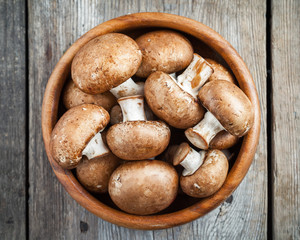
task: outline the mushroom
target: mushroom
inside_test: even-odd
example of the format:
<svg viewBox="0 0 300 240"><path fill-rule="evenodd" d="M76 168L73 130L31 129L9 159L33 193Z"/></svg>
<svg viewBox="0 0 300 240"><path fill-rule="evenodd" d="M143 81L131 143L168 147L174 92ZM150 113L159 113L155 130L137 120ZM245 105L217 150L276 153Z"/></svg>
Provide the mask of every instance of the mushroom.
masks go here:
<svg viewBox="0 0 300 240"><path fill-rule="evenodd" d="M190 94L195 98L197 98L197 97L199 90L205 83L213 73L214 71L211 65L203 58L199 55L194 53L193 56L193 60L185 70L184 72L177 77L177 80L184 90Z"/></svg>
<svg viewBox="0 0 300 240"><path fill-rule="evenodd" d="M193 149L186 143L182 143L177 150L172 164L176 165L181 164L185 168L180 179L180 185L184 193L188 195L193 197L200 198L207 197L213 194L220 189L224 182L227 176L228 168L228 161L225 155L221 151L216 149L207 151L203 151L197 152Z"/></svg>
<svg viewBox="0 0 300 240"><path fill-rule="evenodd" d="M162 161L154 160L142 160L144 161L130 162L123 164L115 170L111 176L108 189L111 199L119 208L128 213L140 215L146 215L156 213L168 207L173 202L176 197L178 188L178 176L174 168L170 165Z"/></svg>
<svg viewBox="0 0 300 240"><path fill-rule="evenodd" d="M51 135L50 148L53 158L64 168L71 169L76 167L84 155L89 159L106 155L110 151L102 141L101 133L109 122L109 114L105 109L99 106L91 104L83 104L70 109L59 119L54 128Z"/></svg>
<svg viewBox="0 0 300 240"><path fill-rule="evenodd" d="M79 181L88 191L95 193L104 193L108 191L108 185L109 179L114 170L121 164L121 160L110 152L108 155L103 156L94 158L89 160L84 156L82 160L76 168L76 174Z"/></svg>
<svg viewBox="0 0 300 240"><path fill-rule="evenodd" d="M112 152L121 159L130 160L139 160L151 158L156 156L163 152L166 147L167 147L170 140L170 130L165 123L158 121L146 121L146 115L145 117L143 96L138 95L117 99L122 109L123 117L123 122L116 124L109 128L107 135L107 143Z"/></svg>
<svg viewBox="0 0 300 240"><path fill-rule="evenodd" d="M225 130L235 136L240 137L246 134L252 127L254 119L254 112L250 101L242 90L232 83L224 80L215 81L209 82L202 87L199 92L198 97L203 106L208 110L205 114L203 119L195 126L186 130L185 134L189 141L195 146L202 149L207 149L213 137L220 131Z"/></svg>
<svg viewBox="0 0 300 240"><path fill-rule="evenodd" d="M198 123L203 117L205 112L204 108L198 104L197 100L184 90L181 85L178 84L176 80L167 74L160 71L158 71L151 74L147 79L145 83L145 97L149 106L156 116L168 123L170 125L177 128L184 129L191 127Z"/></svg>
<svg viewBox="0 0 300 240"><path fill-rule="evenodd" d="M110 92L106 92L98 94L92 95L93 94L88 94L82 91L76 86L72 80L69 80L64 89L63 96L63 103L66 108L69 109L76 106L83 104L94 104L103 107L105 110L110 111L110 110L113 106L117 104L116 99Z"/></svg>
<svg viewBox="0 0 300 240"><path fill-rule="evenodd" d="M192 60L193 56L193 48L190 42L187 38L180 34L174 31L168 30L158 30L160 31L155 31L144 34L137 38L136 41L142 52L142 62L136 74L139 77L147 78L152 72L158 71L162 71L166 73L171 73L179 71L185 68L189 65Z"/></svg>
<svg viewBox="0 0 300 240"><path fill-rule="evenodd" d="M210 149L217 149L222 150L227 149L232 147L237 143L239 139L238 137L231 134L224 130L220 132L210 141L209 146Z"/></svg>
<svg viewBox="0 0 300 240"><path fill-rule="evenodd" d="M136 95L144 95L144 82L138 82L136 83L130 78L124 82L116 87L111 89L110 92L118 99L122 97L124 97Z"/></svg>
<svg viewBox="0 0 300 240"><path fill-rule="evenodd" d="M113 125L119 123L121 123L123 121L123 117L122 110L120 106L121 105L116 105L111 109L110 114L110 123ZM145 111L146 119L149 120L154 120L154 115L153 113L147 104L145 104L144 107L145 107Z"/></svg>
<svg viewBox="0 0 300 240"><path fill-rule="evenodd" d="M205 59L210 65L213 69L214 70L213 74L209 77L208 81L221 80L225 80L231 82L235 84L236 82L233 76L230 71L221 64L217 62L214 60L208 58L206 59Z"/></svg>
<svg viewBox="0 0 300 240"><path fill-rule="evenodd" d="M121 84L135 74L141 63L142 59L142 55L136 42L126 35L119 33L107 33L109 34L102 35L93 39L83 46L77 53L72 62L71 71L73 82L83 91L92 94L96 94L105 92Z"/></svg>

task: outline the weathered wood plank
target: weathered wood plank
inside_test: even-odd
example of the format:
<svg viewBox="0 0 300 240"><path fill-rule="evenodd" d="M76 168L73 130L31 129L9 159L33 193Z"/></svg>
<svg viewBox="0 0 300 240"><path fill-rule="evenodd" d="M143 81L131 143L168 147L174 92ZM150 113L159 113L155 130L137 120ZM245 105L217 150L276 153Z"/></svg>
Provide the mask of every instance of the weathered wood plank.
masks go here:
<svg viewBox="0 0 300 240"><path fill-rule="evenodd" d="M300 239L300 160L300 64L300 2L296 0L290 1L284 1L274 0L272 3L272 32L271 36L272 76L272 106L273 114L272 137L272 167L273 189L273 233L274 239Z"/></svg>
<svg viewBox="0 0 300 240"><path fill-rule="evenodd" d="M0 239L26 239L26 145L26 75L25 20L25 4L22 0L10 1L0 0L0 113L0 189Z"/></svg>
<svg viewBox="0 0 300 240"><path fill-rule="evenodd" d="M265 36L265 18L266 8L265 3L257 0L245 3L238 1L223 2L199 1L119 1L115 0L109 1L57 1L45 2L29 0L30 74L30 110L30 167L30 237L34 239L50 238L57 239L176 239L212 239L216 238L241 239L265 239L267 230L267 211L266 122L266 65ZM57 61L70 44L86 31L104 21L124 14L145 11L153 11L173 13L189 17L203 22L223 35L240 53L249 67L257 84L261 101L262 111L262 129L259 147L252 166L244 181L230 199L217 209L206 216L189 224L165 230L153 231L140 231L119 227L104 221L92 215L77 204L64 190L55 178L49 165L44 151L40 129L40 107L45 86L48 78Z"/></svg>

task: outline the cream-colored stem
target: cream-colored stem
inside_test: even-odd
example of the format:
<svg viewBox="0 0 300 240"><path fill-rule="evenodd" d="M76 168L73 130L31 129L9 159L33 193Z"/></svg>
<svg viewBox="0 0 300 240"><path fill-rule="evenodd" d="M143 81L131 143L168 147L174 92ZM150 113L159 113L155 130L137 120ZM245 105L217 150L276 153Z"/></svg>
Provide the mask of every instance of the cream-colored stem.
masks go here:
<svg viewBox="0 0 300 240"><path fill-rule="evenodd" d="M136 95L144 95L144 84L145 83L141 82L136 83L130 78L124 82L116 87L111 89L110 92L118 99L122 97L124 97Z"/></svg>
<svg viewBox="0 0 300 240"><path fill-rule="evenodd" d="M135 96L125 97L118 99L118 102L122 110L123 118L123 122L132 121L147 121L144 109L144 101L143 96L139 95L137 95Z"/></svg>
<svg viewBox="0 0 300 240"><path fill-rule="evenodd" d="M193 174L202 164L204 160L205 156L205 151L200 151L199 153L193 149L191 148L190 147L190 151L184 160L180 163L184 168L182 175L184 176L188 176Z"/></svg>
<svg viewBox="0 0 300 240"><path fill-rule="evenodd" d="M84 155L89 159L102 156L107 154L110 152L106 145L104 143L102 139L101 132L102 130L96 134L90 141L85 148L82 153L82 155Z"/></svg>
<svg viewBox="0 0 300 240"><path fill-rule="evenodd" d="M200 88L201 88L212 74L213 73L213 69L207 61L203 58L197 54L194 54L194 58L190 64L182 74L177 77L177 80L180 85L182 85L184 90L189 93L195 98L196 98Z"/></svg>
<svg viewBox="0 0 300 240"><path fill-rule="evenodd" d="M208 111L207 111L204 116L204 117L197 125L192 128L186 130L185 133L186 136L193 145L199 148L203 149L207 149L211 140L215 137L216 134L223 130L225 130L224 128L219 121L215 118L213 114Z"/></svg>

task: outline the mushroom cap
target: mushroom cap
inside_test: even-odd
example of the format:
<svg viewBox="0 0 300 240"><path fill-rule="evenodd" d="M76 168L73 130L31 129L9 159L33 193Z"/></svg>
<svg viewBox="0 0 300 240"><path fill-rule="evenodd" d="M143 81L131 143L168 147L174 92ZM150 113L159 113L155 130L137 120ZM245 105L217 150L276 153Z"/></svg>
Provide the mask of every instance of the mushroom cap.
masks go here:
<svg viewBox="0 0 300 240"><path fill-rule="evenodd" d="M158 121L129 121L127 122L119 123L112 126L109 129L106 137L108 145L111 151L117 156L122 159L127 160L141 160L151 158L156 156L163 152L169 144L171 132L167 125L165 123Z"/></svg>
<svg viewBox="0 0 300 240"><path fill-rule="evenodd" d="M84 156L82 160L78 165L76 169L76 174L79 181L88 191L95 193L104 193L108 191L108 183L111 175L116 168L121 164L121 160L117 157L111 153L101 157L97 157L89 160Z"/></svg>
<svg viewBox="0 0 300 240"><path fill-rule="evenodd" d="M80 90L75 84L72 80L69 80L64 89L63 96L63 100L64 106L68 109L83 104L94 104L103 107L105 110L110 111L110 110L113 106L117 104L116 98L113 95L113 94L108 91L103 93L92 95L93 94L88 94Z"/></svg>
<svg viewBox="0 0 300 240"><path fill-rule="evenodd" d="M213 194L220 189L224 182L227 176L228 168L228 161L225 155L219 150L209 150L207 153L203 163L193 175L187 176L181 176L180 181L180 185L184 193L190 196L200 198L207 197Z"/></svg>
<svg viewBox="0 0 300 240"><path fill-rule="evenodd" d="M136 41L142 52L143 58L142 62L136 74L137 76L142 77L147 77L153 72L158 71L162 71L167 73L171 73L179 71L185 68L189 65L193 58L193 48L189 40L181 34L177 32L168 30L160 30L147 33L137 38Z"/></svg>
<svg viewBox="0 0 300 240"><path fill-rule="evenodd" d="M56 124L51 134L50 147L53 158L64 168L70 169L75 168L78 164L82 157L82 152L91 139L108 124L110 118L108 112L103 108L99 106L91 104L84 104L70 109L62 116Z"/></svg>
<svg viewBox="0 0 300 240"><path fill-rule="evenodd" d="M158 72L152 73L147 79L145 83L145 96L147 103L156 116L168 123L170 125L177 128L184 129L192 127L198 123L204 116L205 110L190 94L186 92L167 74L163 72L159 71Z"/></svg>
<svg viewBox="0 0 300 240"><path fill-rule="evenodd" d="M232 83L224 80L218 80L209 82L202 87L199 92L198 95L200 101L205 108L212 113L225 129L232 135L240 137L244 135L249 131L253 124L254 120L254 111L251 102L242 90Z"/></svg>
<svg viewBox="0 0 300 240"><path fill-rule="evenodd" d="M109 182L109 194L112 200L119 208L128 213L140 215L146 215L156 213L164 209L170 205L176 197L178 188L178 176L174 168L170 165L162 161L154 160L143 160L145 161L131 162L123 164L114 171Z"/></svg>
<svg viewBox="0 0 300 240"><path fill-rule="evenodd" d="M230 71L221 64L212 59L206 58L205 60L210 64L214 71L212 75L209 77L208 81L221 80L225 80L231 82L235 84L236 82L233 76Z"/></svg>
<svg viewBox="0 0 300 240"><path fill-rule="evenodd" d="M224 130L220 132L211 140L211 141L209 144L209 148L213 149L217 149L221 150L226 149L233 147L237 143L239 139L238 137L231 134Z"/></svg>
<svg viewBox="0 0 300 240"><path fill-rule="evenodd" d="M92 94L96 94L105 92L119 85L135 74L142 61L142 55L136 42L126 35L118 33L109 33L95 38L90 41L79 50L73 60L71 70L73 82L84 92Z"/></svg>

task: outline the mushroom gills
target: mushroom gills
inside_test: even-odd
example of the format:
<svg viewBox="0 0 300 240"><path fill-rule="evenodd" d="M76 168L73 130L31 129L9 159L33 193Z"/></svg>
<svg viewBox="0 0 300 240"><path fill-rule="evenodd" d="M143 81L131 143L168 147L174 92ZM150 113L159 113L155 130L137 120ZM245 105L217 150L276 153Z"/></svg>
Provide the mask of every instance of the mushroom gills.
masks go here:
<svg viewBox="0 0 300 240"><path fill-rule="evenodd" d="M200 89L214 72L213 68L210 65L206 60L197 54L196 55L195 53L192 61L182 74L177 77L177 80L179 84L183 86L183 89L197 99L197 95Z"/></svg>
<svg viewBox="0 0 300 240"><path fill-rule="evenodd" d="M144 101L143 96L139 95L137 95L135 96L125 97L118 99L118 102L121 108L123 116L123 122L132 121L147 121L144 109Z"/></svg>
<svg viewBox="0 0 300 240"><path fill-rule="evenodd" d="M83 151L82 150L82 155L85 155L89 160L94 158L97 157L103 156L109 153L110 151L106 145L104 143L102 139L101 132L105 129L103 129L97 133L89 142Z"/></svg>
<svg viewBox="0 0 300 240"><path fill-rule="evenodd" d="M221 124L215 117L213 114L208 111L207 111L204 116L203 120L200 121L197 125L192 128L186 129L185 134L189 141L195 146L201 149L208 149L210 141L216 136L216 134L225 129Z"/></svg>
<svg viewBox="0 0 300 240"><path fill-rule="evenodd" d="M118 99L122 97L124 97L136 95L144 95L144 84L145 83L141 82L136 83L130 78L124 82L116 87L111 89L110 92Z"/></svg>

